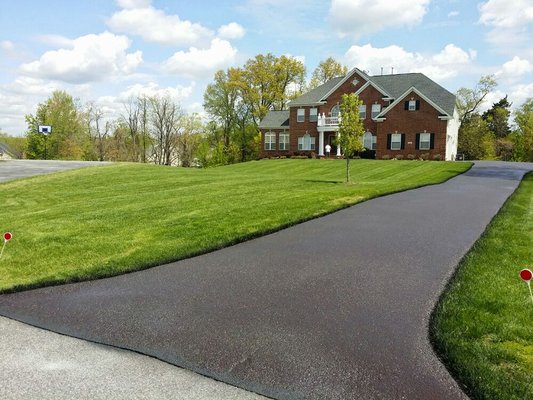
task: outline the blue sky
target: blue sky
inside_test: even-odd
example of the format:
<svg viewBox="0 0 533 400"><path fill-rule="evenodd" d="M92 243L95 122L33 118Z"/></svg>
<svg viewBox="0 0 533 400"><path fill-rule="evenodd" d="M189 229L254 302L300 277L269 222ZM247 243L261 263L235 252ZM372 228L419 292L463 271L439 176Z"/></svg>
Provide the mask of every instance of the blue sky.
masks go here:
<svg viewBox="0 0 533 400"><path fill-rule="evenodd" d="M487 101L487 106L505 95L517 106L533 95L533 1L526 0L496 0L476 1L442 0L223 0L216 1L112 0L73 1L65 0L3 0L0 12L0 129L14 135L22 135L26 129L24 115L34 112L37 104L45 100L53 90L65 90L84 103L94 100L110 118L118 116L128 98L140 94L172 96L186 111L202 113L203 92L217 70L244 64L246 60L260 53L291 55L304 61L309 77L320 61L331 56L351 68L358 67L373 74L388 73L423 72L452 92L463 86L473 87L481 75L495 74L500 85Z"/></svg>

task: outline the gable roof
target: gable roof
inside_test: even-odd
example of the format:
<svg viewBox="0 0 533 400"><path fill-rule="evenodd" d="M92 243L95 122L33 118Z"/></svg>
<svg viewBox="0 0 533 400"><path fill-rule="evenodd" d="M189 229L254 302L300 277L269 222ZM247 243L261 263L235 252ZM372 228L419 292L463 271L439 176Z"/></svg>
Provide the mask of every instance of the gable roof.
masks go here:
<svg viewBox="0 0 533 400"><path fill-rule="evenodd" d="M346 78L344 77L336 77L321 85L316 88L289 102L288 106L291 107L303 105L308 105L320 103L326 95L342 81Z"/></svg>
<svg viewBox="0 0 533 400"><path fill-rule="evenodd" d="M270 110L267 114L259 123L259 128L268 128L272 129L277 128L289 128L289 110L276 111Z"/></svg>
<svg viewBox="0 0 533 400"><path fill-rule="evenodd" d="M421 73L408 73L406 74L384 75L370 77L371 81L383 88L390 96L396 100L409 94L408 89L415 88L431 102L450 116L453 116L455 105L455 95L451 93Z"/></svg>
<svg viewBox="0 0 533 400"><path fill-rule="evenodd" d="M372 86L385 95L393 99L397 100L402 96L407 95L406 91L414 87L434 105L439 111L443 111L449 116L453 116L455 105L455 95L451 93L421 73L413 73L386 75L370 76L357 68L353 68L346 76L334 78L322 85L302 95L288 104L289 107L318 104L324 102L330 94L334 91L348 79L356 73L368 82L358 91L360 92L369 86Z"/></svg>

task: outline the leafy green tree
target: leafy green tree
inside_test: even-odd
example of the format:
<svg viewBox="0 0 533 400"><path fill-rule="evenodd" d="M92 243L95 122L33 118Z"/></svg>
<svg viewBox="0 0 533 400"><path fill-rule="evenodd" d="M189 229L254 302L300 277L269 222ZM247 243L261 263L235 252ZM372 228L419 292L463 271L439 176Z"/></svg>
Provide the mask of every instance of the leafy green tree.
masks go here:
<svg viewBox="0 0 533 400"><path fill-rule="evenodd" d="M27 137L19 137L11 136L4 132L0 131L0 143L3 143L10 147L8 148L14 152L14 156L21 158L24 156L27 148Z"/></svg>
<svg viewBox="0 0 533 400"><path fill-rule="evenodd" d="M471 117L462 124L459 133L459 140L458 147L464 155L466 159L477 159L477 160L489 158L494 154L494 150L490 150L494 145L494 135L491 131L486 121L482 119L480 115L476 113L470 116Z"/></svg>
<svg viewBox="0 0 533 400"><path fill-rule="evenodd" d="M249 106L253 121L257 125L262 118L266 115L269 110L281 110L286 109L287 103L291 98L289 89L293 86L300 87L304 87L305 67L302 62L294 58L285 56L277 57L269 53L265 55L260 54L247 61L243 68L235 71L233 82L239 87L243 101Z"/></svg>
<svg viewBox="0 0 533 400"><path fill-rule="evenodd" d="M321 61L313 73L309 85L309 89L313 89L325 83L333 78L338 76L342 76L346 75L348 71L347 67L338 62L334 58L330 57L325 60Z"/></svg>
<svg viewBox="0 0 533 400"><path fill-rule="evenodd" d="M516 110L514 120L517 127L513 136L514 138L517 154L513 156L513 159L520 161L524 161L533 162L533 98L530 98Z"/></svg>
<svg viewBox="0 0 533 400"><path fill-rule="evenodd" d="M490 130L495 134L496 138L501 139L506 137L510 132L509 120L511 113L509 108L513 105L508 102L507 95L503 98L493 105L493 106L482 114L482 118L486 121L488 125Z"/></svg>
<svg viewBox="0 0 533 400"><path fill-rule="evenodd" d="M340 106L341 114L341 120L339 124L339 132L340 136L337 144L340 146L346 160L346 182L350 182L349 167L349 162L351 157L355 156L356 153L362 151L364 148L361 140L365 130L364 129L363 123L360 119L359 107L362 103L358 96L353 93L343 95Z"/></svg>
<svg viewBox="0 0 533 400"><path fill-rule="evenodd" d="M73 99L71 95L64 91L54 91L52 94L45 102L38 105L35 115L30 114L26 116L26 120L28 127L26 134L28 141L28 149L27 154L28 158L76 159L82 159L91 153L91 145L86 125L84 122L84 115L77 101ZM48 125L52 126L52 131L46 138L38 133L38 125Z"/></svg>

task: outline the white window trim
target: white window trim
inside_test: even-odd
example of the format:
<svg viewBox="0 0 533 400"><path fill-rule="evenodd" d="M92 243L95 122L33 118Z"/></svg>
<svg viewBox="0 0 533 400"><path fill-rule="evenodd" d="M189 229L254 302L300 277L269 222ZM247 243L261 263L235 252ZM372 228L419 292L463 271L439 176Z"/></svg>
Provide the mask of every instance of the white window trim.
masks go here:
<svg viewBox="0 0 533 400"><path fill-rule="evenodd" d="M290 138L290 134L286 132L283 132L279 134L279 150L284 151L285 151L289 150Z"/></svg>
<svg viewBox="0 0 533 400"><path fill-rule="evenodd" d="M298 137L298 150L301 151L314 151L316 148L316 138L309 135L310 134L305 134L304 136Z"/></svg>
<svg viewBox="0 0 533 400"><path fill-rule="evenodd" d="M300 108L298 109L297 110L297 122L300 123L305 122L305 110L304 108Z"/></svg>
<svg viewBox="0 0 533 400"><path fill-rule="evenodd" d="M339 104L338 104L333 107L332 108L330 112L330 116L333 117L338 117L338 116L340 112L340 108Z"/></svg>
<svg viewBox="0 0 533 400"><path fill-rule="evenodd" d="M276 150L276 133L272 132L268 132L265 134L265 138L264 149L267 151L271 151Z"/></svg>
<svg viewBox="0 0 533 400"><path fill-rule="evenodd" d="M310 108L309 113L309 122L317 122L318 120L318 109L316 108Z"/></svg>
<svg viewBox="0 0 533 400"><path fill-rule="evenodd" d="M419 136L419 150L430 150L431 146L431 133L420 133ZM422 143L426 144L427 143L427 148L426 145L423 148ZM423 136L425 138L427 138L427 140L423 140Z"/></svg>
<svg viewBox="0 0 533 400"><path fill-rule="evenodd" d="M408 106L408 110L411 111L416 111L416 100L409 100Z"/></svg>
<svg viewBox="0 0 533 400"><path fill-rule="evenodd" d="M391 138L390 150L401 150L401 134L393 134L392 133ZM398 145L396 149L394 145L395 144L397 144ZM398 139L399 140L394 140L394 139Z"/></svg>
<svg viewBox="0 0 533 400"><path fill-rule="evenodd" d="M365 104L361 104L359 108L359 116L360 120L362 120L366 119L366 106Z"/></svg>
<svg viewBox="0 0 533 400"><path fill-rule="evenodd" d="M376 118L381 112L381 104L372 104L371 112L371 116L372 118Z"/></svg>

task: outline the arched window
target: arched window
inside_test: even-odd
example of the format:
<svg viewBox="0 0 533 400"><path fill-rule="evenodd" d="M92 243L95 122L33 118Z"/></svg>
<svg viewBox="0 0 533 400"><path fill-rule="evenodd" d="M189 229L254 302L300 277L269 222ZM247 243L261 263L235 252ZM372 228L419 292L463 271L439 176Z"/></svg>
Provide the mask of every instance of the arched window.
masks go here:
<svg viewBox="0 0 533 400"><path fill-rule="evenodd" d="M316 138L311 136L307 133L303 136L298 138L298 150L315 150L315 143Z"/></svg>
<svg viewBox="0 0 533 400"><path fill-rule="evenodd" d="M376 141L377 137L370 132L368 130L363 136L363 146L368 150L375 150L376 148Z"/></svg>
<svg viewBox="0 0 533 400"><path fill-rule="evenodd" d="M331 115L331 117L338 117L340 110L340 108L339 103L332 108L330 113Z"/></svg>
<svg viewBox="0 0 533 400"><path fill-rule="evenodd" d="M276 150L276 133L272 132L268 132L265 134L264 149L267 150Z"/></svg>

